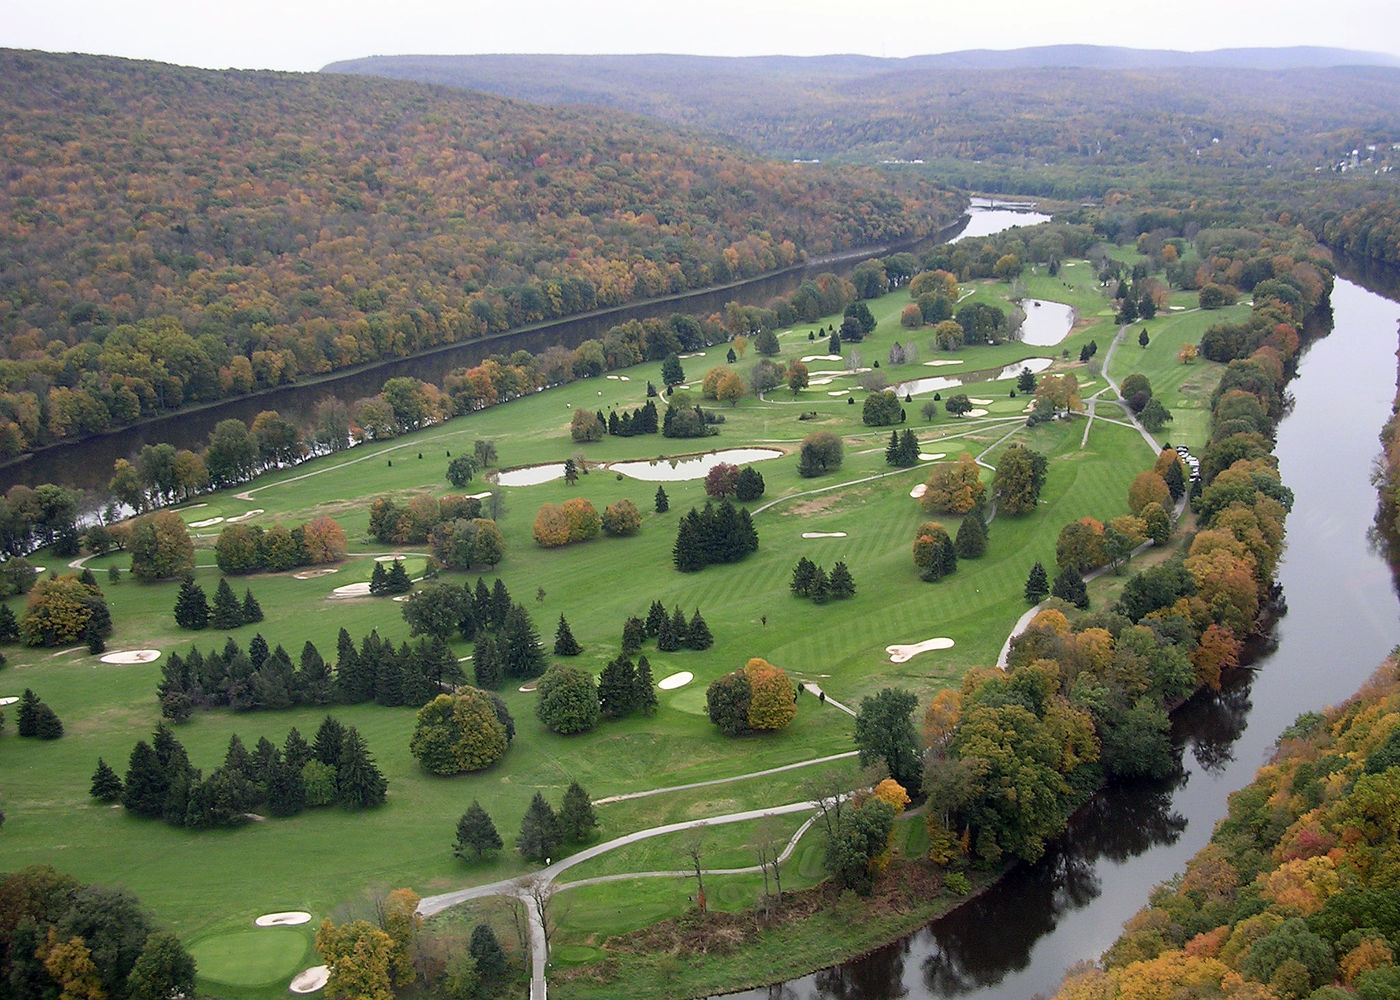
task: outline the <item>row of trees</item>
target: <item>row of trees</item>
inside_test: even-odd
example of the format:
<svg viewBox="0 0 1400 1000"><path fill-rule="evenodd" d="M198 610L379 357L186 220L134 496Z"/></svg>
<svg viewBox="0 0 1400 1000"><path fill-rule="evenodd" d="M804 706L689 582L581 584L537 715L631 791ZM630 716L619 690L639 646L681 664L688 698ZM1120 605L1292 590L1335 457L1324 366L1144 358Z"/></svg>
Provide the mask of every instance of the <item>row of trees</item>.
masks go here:
<svg viewBox="0 0 1400 1000"><path fill-rule="evenodd" d="M601 532L618 537L634 535L640 530L641 513L632 501L625 498L607 506L601 516L587 499L576 497L565 501L562 505L549 503L543 504L537 513L532 530L533 537L541 547L552 548L595 538Z"/></svg>
<svg viewBox="0 0 1400 1000"><path fill-rule="evenodd" d="M819 605L831 600L850 599L855 593L855 583L844 561L836 561L829 576L824 568L805 557L801 557L794 568L789 590L797 597L810 599Z"/></svg>
<svg viewBox="0 0 1400 1000"><path fill-rule="evenodd" d="M40 698L29 688L25 688L18 702L16 714L17 733L20 737L52 740L62 737L64 729L61 721L53 709ZM0 727L4 721L0 718Z"/></svg>
<svg viewBox="0 0 1400 1000"><path fill-rule="evenodd" d="M722 676L711 683L706 691L706 709L708 718L726 735L734 736L757 732L782 730L787 727L797 715L796 690L786 672L761 658L751 658L743 669Z"/></svg>
<svg viewBox="0 0 1400 1000"><path fill-rule="evenodd" d="M209 626L220 631L228 631L249 624L261 622L264 616L261 606L249 588L245 588L245 594L241 602L236 596L226 578L221 577L211 606L202 587L188 579L182 581L174 607L174 619L178 627L189 630L201 630Z"/></svg>
<svg viewBox="0 0 1400 1000"><path fill-rule="evenodd" d="M599 825L589 795L576 780L565 789L559 808L555 809L537 791L524 815L516 842L518 851L528 860L542 861L557 855L564 843L581 843L590 838ZM475 798L457 823L453 852L456 857L469 861L478 860L501 849L503 842L492 819Z"/></svg>
<svg viewBox="0 0 1400 1000"><path fill-rule="evenodd" d="M221 572L231 575L241 575L259 572L278 572L306 566L322 565L340 561L349 550L344 530L333 518L322 516L289 528L278 523L264 529L261 525L242 523L226 524L221 530L215 545L215 559Z"/></svg>
<svg viewBox="0 0 1400 1000"><path fill-rule="evenodd" d="M672 554L675 567L682 572L695 572L713 564L719 564L739 561L758 548L758 535L746 508L737 508L725 497L717 506L707 501L703 510L692 509L680 519Z"/></svg>
<svg viewBox="0 0 1400 1000"><path fill-rule="evenodd" d="M249 821L254 810L263 809L274 816L292 816L308 808L336 804L351 810L380 806L385 800L387 785L359 731L327 716L309 745L294 727L289 731L281 749L263 736L251 753L236 734L232 735L223 761L206 779L191 763L183 746L164 722L159 725L151 741L140 740L131 752L124 779L100 758L89 789L92 796L102 801L119 802L134 814L193 829L233 826Z"/></svg>
<svg viewBox="0 0 1400 1000"><path fill-rule="evenodd" d="M624 655L632 655L640 651L647 640L655 638L659 652L672 652L687 649L700 651L710 648L715 640L698 607L688 622L680 607L676 606L669 615L659 599L653 601L645 618L630 616L623 624L621 648Z"/></svg>

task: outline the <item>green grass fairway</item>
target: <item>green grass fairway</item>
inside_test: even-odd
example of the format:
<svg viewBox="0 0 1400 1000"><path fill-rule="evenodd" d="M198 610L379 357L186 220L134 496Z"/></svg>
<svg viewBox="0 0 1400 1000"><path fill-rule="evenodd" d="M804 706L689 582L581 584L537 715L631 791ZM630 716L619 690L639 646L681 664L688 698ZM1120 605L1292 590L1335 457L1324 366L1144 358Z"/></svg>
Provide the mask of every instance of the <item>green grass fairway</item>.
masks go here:
<svg viewBox="0 0 1400 1000"><path fill-rule="evenodd" d="M283 984L301 971L316 958L310 934L303 930L272 927L240 930L207 937L194 942L189 949L196 961L200 978L214 984L246 988L257 988Z"/></svg>

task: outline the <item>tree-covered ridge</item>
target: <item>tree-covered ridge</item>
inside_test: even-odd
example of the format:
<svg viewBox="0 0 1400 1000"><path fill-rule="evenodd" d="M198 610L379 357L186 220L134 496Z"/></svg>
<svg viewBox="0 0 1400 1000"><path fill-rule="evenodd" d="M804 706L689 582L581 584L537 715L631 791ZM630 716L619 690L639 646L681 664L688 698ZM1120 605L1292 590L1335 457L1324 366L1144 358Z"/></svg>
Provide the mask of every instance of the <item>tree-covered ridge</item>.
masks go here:
<svg viewBox="0 0 1400 1000"><path fill-rule="evenodd" d="M835 250L921 235L952 218L961 200L930 185L874 183L871 175L765 161L709 138L673 132L614 112L547 109L492 97L380 80L322 75L204 71L115 59L0 50L0 137L5 164L0 207L0 449L10 454L178 407L590 309L731 280Z"/></svg>
<svg viewBox="0 0 1400 1000"><path fill-rule="evenodd" d="M1312 997L1322 1000L1394 997L1400 989L1400 971L1393 958L1400 949L1400 908L1396 904L1397 811L1400 807L1400 674L1393 656L1352 700L1323 714L1307 713L1283 734L1276 758L1260 769L1251 785L1231 795L1229 813L1183 875L1152 893L1150 905L1132 918L1099 967L1076 971L1060 987L1059 1000L1180 996L1247 996L1267 1000Z"/></svg>

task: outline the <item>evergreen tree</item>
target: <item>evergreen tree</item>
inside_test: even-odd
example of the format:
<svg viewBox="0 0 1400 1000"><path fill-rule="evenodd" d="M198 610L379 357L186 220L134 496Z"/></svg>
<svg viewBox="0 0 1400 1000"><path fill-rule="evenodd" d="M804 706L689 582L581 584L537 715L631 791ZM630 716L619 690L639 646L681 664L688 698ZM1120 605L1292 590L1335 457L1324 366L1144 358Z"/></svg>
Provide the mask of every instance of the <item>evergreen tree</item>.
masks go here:
<svg viewBox="0 0 1400 1000"><path fill-rule="evenodd" d="M376 664L372 661L366 661L355 648L346 631L342 628L338 645L339 652L334 679L334 691L336 700L345 704L359 704L372 700L374 696ZM333 767L335 761L322 761Z"/></svg>
<svg viewBox="0 0 1400 1000"><path fill-rule="evenodd" d="M800 558L794 569L790 589L795 596L802 597L809 597L811 593L811 588L816 576L817 566L805 556Z"/></svg>
<svg viewBox="0 0 1400 1000"><path fill-rule="evenodd" d="M271 651L266 639L259 632L250 640L247 652L247 657L254 670L260 669L269 656Z"/></svg>
<svg viewBox="0 0 1400 1000"><path fill-rule="evenodd" d="M830 581L826 572L819 564L815 570L809 591L809 595L813 602L819 604L825 604L830 598Z"/></svg>
<svg viewBox="0 0 1400 1000"><path fill-rule="evenodd" d="M370 754L363 738L353 726L345 730L339 761L336 766L336 802L345 808L354 809L380 806L386 798L387 783Z"/></svg>
<svg viewBox="0 0 1400 1000"><path fill-rule="evenodd" d="M330 669L314 644L308 639L304 644L294 685L295 691L294 701L298 704L311 705L328 705L332 699L333 689L333 682Z"/></svg>
<svg viewBox="0 0 1400 1000"><path fill-rule="evenodd" d="M285 738L282 750L282 756L285 762L296 769L300 773L305 764L314 757L311 747L301 735L296 727L292 727Z"/></svg>
<svg viewBox="0 0 1400 1000"><path fill-rule="evenodd" d="M474 648L473 661L474 682L477 687L490 690L497 688L502 682L504 675L496 642L490 634L483 634L478 637Z"/></svg>
<svg viewBox="0 0 1400 1000"><path fill-rule="evenodd" d="M493 606L491 590L486 586L483 578L478 577L473 592L472 610L479 628L496 628L500 625L493 617Z"/></svg>
<svg viewBox="0 0 1400 1000"><path fill-rule="evenodd" d="M505 676L515 678L532 678L540 675L545 670L546 660L538 635L523 605L515 604L506 616L499 638L499 651Z"/></svg>
<svg viewBox="0 0 1400 1000"><path fill-rule="evenodd" d="M640 656L636 668L633 702L636 709L648 716L654 714L658 706L653 677L649 661L645 656Z"/></svg>
<svg viewBox="0 0 1400 1000"><path fill-rule="evenodd" d="M221 577L215 593L210 620L212 627L218 630L227 631L234 629L244 624L242 608L226 578Z"/></svg>
<svg viewBox="0 0 1400 1000"><path fill-rule="evenodd" d="M205 593L202 588L187 578L181 584L174 607L175 622L179 628L190 630L199 630L208 626L210 611Z"/></svg>
<svg viewBox="0 0 1400 1000"><path fill-rule="evenodd" d="M1032 605L1040 603L1049 594L1049 581L1044 566L1038 560L1033 566L1030 572L1025 586L1024 595L1027 602Z"/></svg>
<svg viewBox="0 0 1400 1000"><path fill-rule="evenodd" d="M680 519L672 552L673 563L680 572L693 572L704 568L709 563L704 547L704 535L700 526L700 517L697 510L693 508Z"/></svg>
<svg viewBox="0 0 1400 1000"><path fill-rule="evenodd" d="M19 634L17 619L10 607L5 604L0 604L0 642L13 642L18 640Z"/></svg>
<svg viewBox="0 0 1400 1000"><path fill-rule="evenodd" d="M409 592L413 585L407 573L402 559L394 559L386 576L385 587L385 593L392 594L404 594Z"/></svg>
<svg viewBox="0 0 1400 1000"><path fill-rule="evenodd" d="M745 466L740 472L735 487L735 498L741 502L747 503L758 499L764 494L766 487L761 473L751 466Z"/></svg>
<svg viewBox="0 0 1400 1000"><path fill-rule="evenodd" d="M1027 367L1023 367L1018 375L1017 380L1016 388L1021 394L1026 395L1034 393L1036 386L1036 378L1033 372Z"/></svg>
<svg viewBox="0 0 1400 1000"><path fill-rule="evenodd" d="M558 815L558 821L561 833L566 840L574 842L581 842L587 839L599 825L589 796L577 781L572 781L564 793Z"/></svg>
<svg viewBox="0 0 1400 1000"><path fill-rule="evenodd" d="M622 635L621 648L624 655L631 655L641 649L646 637L647 628L637 617L629 617L624 624ZM669 617L663 612L662 618L664 623L669 623Z"/></svg>
<svg viewBox="0 0 1400 1000"><path fill-rule="evenodd" d="M253 595L250 588L246 588L241 611L242 622L250 624L258 623L264 620L264 615L260 605Z"/></svg>
<svg viewBox="0 0 1400 1000"><path fill-rule="evenodd" d="M514 603L504 583L500 578L496 578L493 583L490 596L490 618L493 628L499 630L503 628Z"/></svg>
<svg viewBox="0 0 1400 1000"><path fill-rule="evenodd" d="M687 623L680 609L676 608L674 614L668 617L658 633L657 640L657 649L663 652L673 652L682 648L687 629Z"/></svg>
<svg viewBox="0 0 1400 1000"><path fill-rule="evenodd" d="M1085 582L1077 569L1072 565L1067 565L1056 577L1051 588L1051 595L1075 605L1082 610L1089 608L1089 599Z"/></svg>
<svg viewBox="0 0 1400 1000"><path fill-rule="evenodd" d="M960 558L977 558L984 554L987 546L987 531L979 509L975 508L965 515L955 537L955 553Z"/></svg>
<svg viewBox="0 0 1400 1000"><path fill-rule="evenodd" d="M36 709L35 728L35 736L40 739L51 740L60 738L64 731L60 719L51 707L41 701Z"/></svg>
<svg viewBox="0 0 1400 1000"><path fill-rule="evenodd" d="M312 744L312 752L316 760L327 767L334 768L338 766L345 737L345 727L332 716L327 715L319 727Z"/></svg>
<svg viewBox="0 0 1400 1000"><path fill-rule="evenodd" d="M597 693L600 711L611 718L620 718L632 712L637 706L635 698L636 692L636 673L634 665L626 652L607 663L599 674Z"/></svg>
<svg viewBox="0 0 1400 1000"><path fill-rule="evenodd" d="M658 635L663 624L668 616L664 604L657 598L650 605L645 623L645 635L654 639Z"/></svg>
<svg viewBox="0 0 1400 1000"><path fill-rule="evenodd" d="M120 801L123 790L122 781L112 768L101 757L91 780L90 791L91 796L101 801L110 803Z"/></svg>
<svg viewBox="0 0 1400 1000"><path fill-rule="evenodd" d="M1172 461L1167 464L1163 477L1173 501L1179 501L1186 489L1185 479L1182 470L1182 463L1178 461Z"/></svg>
<svg viewBox="0 0 1400 1000"><path fill-rule="evenodd" d="M918 463L920 451L917 435L910 429L906 429L900 434L899 457L898 465L902 467L909 467Z"/></svg>
<svg viewBox="0 0 1400 1000"><path fill-rule="evenodd" d="M517 849L526 860L543 861L556 855L563 842L556 813L540 793L536 791L523 817L517 841Z"/></svg>
<svg viewBox="0 0 1400 1000"><path fill-rule="evenodd" d="M666 513L669 509L669 499L663 486L658 486L655 496L654 503L654 508L657 513Z"/></svg>
<svg viewBox="0 0 1400 1000"><path fill-rule="evenodd" d="M133 747L123 783L122 804L130 811L138 815L149 817L161 816L169 786L169 779L152 746L142 739Z"/></svg>
<svg viewBox="0 0 1400 1000"><path fill-rule="evenodd" d="M38 706L42 703L37 695L31 689L27 688L23 690L17 711L17 732L20 737L32 737L37 735L37 724Z"/></svg>
<svg viewBox="0 0 1400 1000"><path fill-rule="evenodd" d="M846 599L855 595L855 584L847 566L843 561L837 561L834 566L829 577L830 596L834 599Z"/></svg>
<svg viewBox="0 0 1400 1000"><path fill-rule="evenodd" d="M500 850L503 846L502 840L493 822L478 800L474 799L464 814L460 817L456 827L456 839L453 849L454 856L463 860L478 860L488 852Z"/></svg>
<svg viewBox="0 0 1400 1000"><path fill-rule="evenodd" d="M280 752L273 760L268 770L266 781L267 810L274 816L293 816L305 810L307 798L305 781L300 766L288 760Z"/></svg>
<svg viewBox="0 0 1400 1000"><path fill-rule="evenodd" d="M251 778L253 774L252 758L239 736L235 733L231 735L221 767L227 772Z"/></svg>
<svg viewBox="0 0 1400 1000"><path fill-rule="evenodd" d="M900 457L901 455L899 439L899 434L897 430L892 430L890 436L889 442L885 451L885 459L886 463L893 466L897 466L901 465Z"/></svg>
<svg viewBox="0 0 1400 1000"><path fill-rule="evenodd" d="M553 649L554 654L558 656L575 656L580 654L582 650L573 635L565 617L561 612Z"/></svg>
<svg viewBox="0 0 1400 1000"><path fill-rule="evenodd" d="M706 622L697 607L687 627L685 645L689 648L695 650L703 650L711 648L715 642Z"/></svg>
<svg viewBox="0 0 1400 1000"><path fill-rule="evenodd" d="M371 596L380 596L387 593L387 573L383 563L376 561L372 571L369 589Z"/></svg>
<svg viewBox="0 0 1400 1000"><path fill-rule="evenodd" d="M475 961L475 969L481 979L489 983L501 978L508 969L508 960L494 932L488 924L480 923L474 927L468 946L468 955Z"/></svg>

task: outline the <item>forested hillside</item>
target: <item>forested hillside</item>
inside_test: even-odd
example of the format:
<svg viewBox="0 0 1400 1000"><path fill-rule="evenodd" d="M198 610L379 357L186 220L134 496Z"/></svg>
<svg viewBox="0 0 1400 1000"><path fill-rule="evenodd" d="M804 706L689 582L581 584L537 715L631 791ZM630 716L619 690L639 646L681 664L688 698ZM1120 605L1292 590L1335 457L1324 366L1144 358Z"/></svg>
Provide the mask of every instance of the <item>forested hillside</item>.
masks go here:
<svg viewBox="0 0 1400 1000"><path fill-rule="evenodd" d="M957 217L962 198L916 180L897 184L873 174L772 162L709 138L612 112L548 109L481 94L349 76L195 70L119 59L0 50L0 457L158 413L549 318L748 276L831 251L921 235Z"/></svg>

